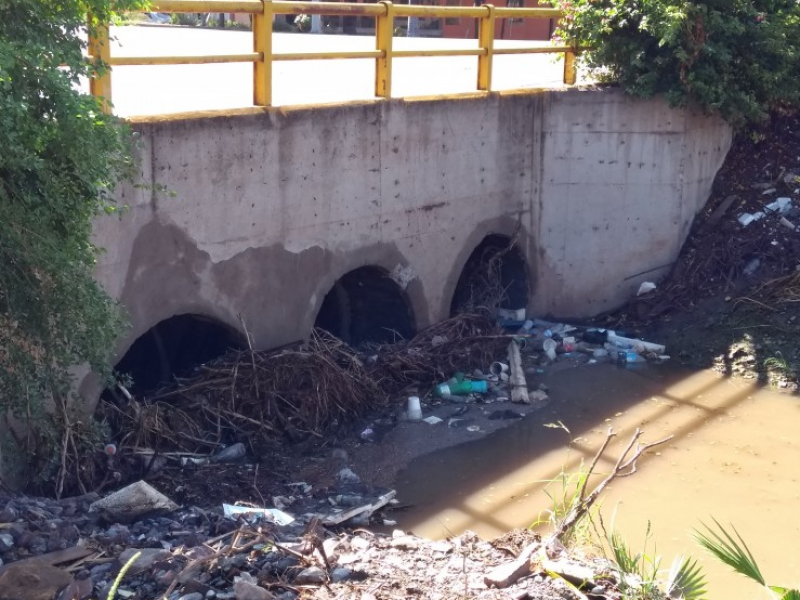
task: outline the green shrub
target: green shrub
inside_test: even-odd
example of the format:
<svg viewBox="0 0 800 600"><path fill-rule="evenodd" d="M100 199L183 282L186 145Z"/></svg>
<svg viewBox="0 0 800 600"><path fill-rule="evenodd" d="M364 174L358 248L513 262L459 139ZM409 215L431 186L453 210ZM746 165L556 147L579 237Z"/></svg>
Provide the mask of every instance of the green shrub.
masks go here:
<svg viewBox="0 0 800 600"><path fill-rule="evenodd" d="M554 4L566 12L556 36L588 49L581 54L582 60L601 80L618 83L627 93L643 97L662 95L673 105L681 106L695 103L710 112L718 113L735 127L764 119L776 107L796 104L800 98L800 8L795 0L710 0L691 2L687 0L554 0Z"/></svg>

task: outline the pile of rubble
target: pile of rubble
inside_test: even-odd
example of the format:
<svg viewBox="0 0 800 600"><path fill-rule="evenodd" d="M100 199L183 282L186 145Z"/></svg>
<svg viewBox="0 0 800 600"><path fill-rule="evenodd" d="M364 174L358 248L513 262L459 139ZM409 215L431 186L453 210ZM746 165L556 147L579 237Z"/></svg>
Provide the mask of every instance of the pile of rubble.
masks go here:
<svg viewBox="0 0 800 600"><path fill-rule="evenodd" d="M266 511L244 507L235 514L189 507L180 508L142 481L100 500L94 494L60 501L28 498L0 499L5 507L0 513L0 600L81 600L97 598L192 600L294 600L298 598L334 599L423 598L434 600L457 597L481 599L551 599L583 597L579 587L592 598L613 594L618 582L608 561L577 558L555 541L544 542L531 531L516 531L490 543L469 532L444 541L429 541L401 531L385 534L354 528L352 517L375 513L392 500L393 494L382 494L365 507L340 508L333 519L309 512L295 518L281 511Z"/></svg>

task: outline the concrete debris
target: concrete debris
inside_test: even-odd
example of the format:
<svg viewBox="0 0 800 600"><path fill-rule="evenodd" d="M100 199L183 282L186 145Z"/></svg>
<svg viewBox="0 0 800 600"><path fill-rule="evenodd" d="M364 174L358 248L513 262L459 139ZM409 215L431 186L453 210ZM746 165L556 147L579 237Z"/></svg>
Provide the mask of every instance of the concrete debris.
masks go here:
<svg viewBox="0 0 800 600"><path fill-rule="evenodd" d="M171 500L144 481L138 481L93 503L89 509L92 513L100 511L111 520L122 522L132 521L144 515L157 512L165 513L175 511L179 507Z"/></svg>

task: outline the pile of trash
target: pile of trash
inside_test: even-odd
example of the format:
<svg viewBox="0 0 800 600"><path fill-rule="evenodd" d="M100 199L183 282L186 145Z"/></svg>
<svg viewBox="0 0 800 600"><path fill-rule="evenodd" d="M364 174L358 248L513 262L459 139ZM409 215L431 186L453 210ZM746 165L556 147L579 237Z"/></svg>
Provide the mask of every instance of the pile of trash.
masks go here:
<svg viewBox="0 0 800 600"><path fill-rule="evenodd" d="M245 506L227 506L222 510L205 510L192 506L181 507L142 481L102 498L94 494L59 501L33 498L0 498L0 598L7 600L79 600L116 597L125 600L223 600L370 599L416 597L434 600L461 597L489 600L535 598L540 600L574 598L574 589L598 596L615 595L620 582L607 560L579 558L554 541L545 542L528 530L513 531L490 543L469 532L446 540L430 541L399 530L386 534L359 529L357 517L375 514L395 500L393 491L373 498L364 505L348 507L347 495L318 499L317 508L339 502L335 512L320 513L303 509L293 515L280 510Z"/></svg>

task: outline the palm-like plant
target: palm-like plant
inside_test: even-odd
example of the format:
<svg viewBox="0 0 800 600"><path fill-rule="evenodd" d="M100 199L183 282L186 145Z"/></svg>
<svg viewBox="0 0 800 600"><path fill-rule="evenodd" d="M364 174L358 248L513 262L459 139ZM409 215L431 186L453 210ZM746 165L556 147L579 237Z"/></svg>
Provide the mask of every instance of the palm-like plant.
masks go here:
<svg viewBox="0 0 800 600"><path fill-rule="evenodd" d="M768 585L748 547L736 529L731 525L735 538L714 519L719 532L715 531L704 523L707 533L695 530L694 536L698 542L719 560L732 568L737 572L755 581L771 591L779 600L800 600L800 590Z"/></svg>

